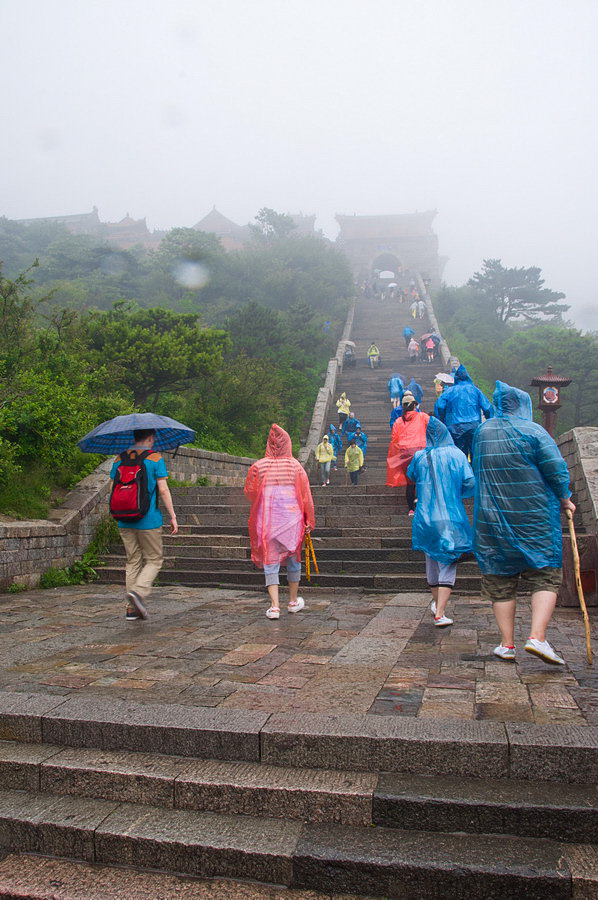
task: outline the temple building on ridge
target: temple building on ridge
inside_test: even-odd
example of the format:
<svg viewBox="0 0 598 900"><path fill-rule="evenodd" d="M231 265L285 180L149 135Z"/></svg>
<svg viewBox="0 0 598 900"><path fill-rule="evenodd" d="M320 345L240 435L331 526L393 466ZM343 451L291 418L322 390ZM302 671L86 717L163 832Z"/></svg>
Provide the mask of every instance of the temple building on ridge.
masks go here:
<svg viewBox="0 0 598 900"><path fill-rule="evenodd" d="M21 224L25 225L40 224L53 224L62 225L73 235L89 235L115 244L122 249L128 249L139 244L149 250L157 247L167 232L163 231L156 231L150 232L147 227L146 219L133 219L128 212L124 218L117 223L103 222L99 218L97 206L93 206L91 213L86 213L16 220Z"/></svg>
<svg viewBox="0 0 598 900"><path fill-rule="evenodd" d="M435 287L439 285L446 259L438 254L438 238L431 226L438 212L432 211L387 215L335 215L340 228L335 245L344 252L349 259L356 279L360 282L370 279L378 272L387 270L397 274L401 271L417 271ZM16 220L25 225L51 223L64 225L71 234L88 235L114 244L123 250L140 245L149 250L157 248L160 242L167 234L166 230L149 231L145 218L135 219L128 214L118 222L101 222L95 205L89 213ZM252 238L250 224L238 225L214 207L194 225L193 229L216 235L226 251L239 250ZM295 226L292 234L301 237L312 236L324 239L321 231L316 229L316 215L290 214Z"/></svg>
<svg viewBox="0 0 598 900"><path fill-rule="evenodd" d="M194 230L215 234L219 239L224 249L228 251L241 249L244 244L252 236L248 225L240 226L229 219L221 213L213 206L212 210L194 225L192 226Z"/></svg>
<svg viewBox="0 0 598 900"><path fill-rule="evenodd" d="M400 269L419 272L435 286L439 286L446 258L438 255L438 238L431 225L438 212L432 211L390 215L335 215L341 229L336 240L337 245L350 259L356 279L361 282L370 279L376 271L388 270L397 273Z"/></svg>

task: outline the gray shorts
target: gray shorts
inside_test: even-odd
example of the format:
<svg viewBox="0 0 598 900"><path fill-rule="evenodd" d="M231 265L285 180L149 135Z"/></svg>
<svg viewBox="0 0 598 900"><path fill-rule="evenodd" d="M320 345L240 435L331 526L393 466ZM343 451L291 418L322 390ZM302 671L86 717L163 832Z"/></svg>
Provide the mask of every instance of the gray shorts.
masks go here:
<svg viewBox="0 0 598 900"><path fill-rule="evenodd" d="M425 554L426 568L426 575L428 583L430 587L453 587L456 579L457 565L456 561L449 564L442 563Z"/></svg>

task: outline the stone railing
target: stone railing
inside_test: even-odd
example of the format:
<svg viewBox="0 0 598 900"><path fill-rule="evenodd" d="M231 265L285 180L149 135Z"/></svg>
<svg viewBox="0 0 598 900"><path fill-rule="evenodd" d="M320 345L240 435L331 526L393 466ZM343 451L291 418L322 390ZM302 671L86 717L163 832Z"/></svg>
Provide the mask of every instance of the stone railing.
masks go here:
<svg viewBox="0 0 598 900"><path fill-rule="evenodd" d="M66 497L60 507L51 510L47 520L0 522L0 590L14 583L35 587L44 571L52 567L60 568L71 565L82 556L92 539L97 526L108 514L107 503L111 484L109 476L112 460L106 460L90 475L81 481ZM190 447L181 447L176 454L164 453L169 473L174 479L194 482L203 476L208 476L211 483L229 485L242 485L253 459L212 452Z"/></svg>
<svg viewBox="0 0 598 900"><path fill-rule="evenodd" d="M584 594L587 606L598 606L597 578L598 564L598 428L578 427L565 433L556 441L568 465L571 478L572 498L577 507L575 521L579 531L577 537ZM559 605L577 607L579 603L576 590L571 550L568 533L564 530L563 539L563 585L559 598Z"/></svg>
<svg viewBox="0 0 598 900"><path fill-rule="evenodd" d="M415 276L415 278L420 296L425 302L429 321L432 329L440 335L442 334L439 328L432 302L419 271ZM455 361L458 362L455 357L451 356L450 350L444 337L439 346L440 356L444 366L449 373Z"/></svg>
<svg viewBox="0 0 598 900"><path fill-rule="evenodd" d="M342 336L338 344L336 355L329 361L325 378L324 384L319 390L314 407L310 427L306 441L299 451L298 459L310 476L315 469L315 451L327 426L331 404L335 395L337 378L342 371L346 341L350 339L353 323L355 305L353 304L348 313Z"/></svg>

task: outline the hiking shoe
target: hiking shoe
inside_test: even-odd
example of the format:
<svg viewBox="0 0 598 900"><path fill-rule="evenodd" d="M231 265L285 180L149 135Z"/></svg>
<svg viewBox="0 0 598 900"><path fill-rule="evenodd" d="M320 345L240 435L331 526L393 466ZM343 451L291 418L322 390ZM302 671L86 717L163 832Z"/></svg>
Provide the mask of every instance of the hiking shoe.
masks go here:
<svg viewBox="0 0 598 900"><path fill-rule="evenodd" d="M280 615L280 609L278 608L270 607L266 612L266 616L270 619L279 619Z"/></svg>
<svg viewBox="0 0 598 900"><path fill-rule="evenodd" d="M548 663L559 665L565 665L565 660L558 656L547 640L540 643L537 639L529 638L524 646L524 650L539 657Z"/></svg>
<svg viewBox="0 0 598 900"><path fill-rule="evenodd" d="M143 619L147 619L148 615L147 611L140 597L136 592L131 590L126 593L126 598L130 605L136 609L139 614L139 617Z"/></svg>
<svg viewBox="0 0 598 900"><path fill-rule="evenodd" d="M433 616L436 616L436 602L434 601L432 601L430 606L430 610Z"/></svg>
<svg viewBox="0 0 598 900"><path fill-rule="evenodd" d="M127 608L125 617L127 621L134 621L142 619L140 615L136 610L137 609Z"/></svg>
<svg viewBox="0 0 598 900"><path fill-rule="evenodd" d="M439 617L435 617L434 621L434 625L438 627L445 627L453 624L453 620L445 615Z"/></svg>
<svg viewBox="0 0 598 900"><path fill-rule="evenodd" d="M498 657L504 660L509 661L515 661L515 648L506 647L501 644L494 649L493 653Z"/></svg>
<svg viewBox="0 0 598 900"><path fill-rule="evenodd" d="M289 603L287 608L289 613L295 613L303 609L305 605L304 599L301 597L297 597L297 600L295 604Z"/></svg>

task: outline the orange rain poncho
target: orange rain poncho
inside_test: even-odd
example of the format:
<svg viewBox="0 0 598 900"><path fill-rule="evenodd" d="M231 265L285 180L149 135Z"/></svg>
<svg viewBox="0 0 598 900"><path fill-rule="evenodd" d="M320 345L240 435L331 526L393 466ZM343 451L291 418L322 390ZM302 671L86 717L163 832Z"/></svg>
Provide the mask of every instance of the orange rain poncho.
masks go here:
<svg viewBox="0 0 598 900"><path fill-rule="evenodd" d="M259 567L284 562L291 556L299 554L306 527L315 528L314 506L307 475L300 463L292 457L292 446L289 434L277 424L273 424L268 437L265 457L253 464L248 471L244 491L251 503L249 526L252 560Z"/></svg>
<svg viewBox="0 0 598 900"><path fill-rule="evenodd" d="M386 484L393 486L405 485L409 483L406 472L408 466L416 452L426 447L426 430L430 418L428 414L414 410L410 410L403 416L398 418L393 425L387 458L387 471Z"/></svg>

